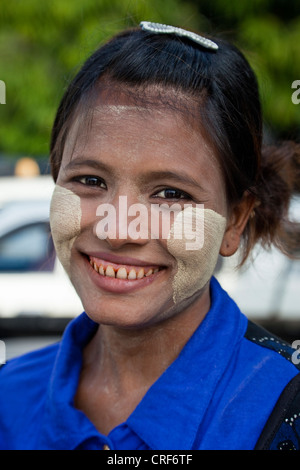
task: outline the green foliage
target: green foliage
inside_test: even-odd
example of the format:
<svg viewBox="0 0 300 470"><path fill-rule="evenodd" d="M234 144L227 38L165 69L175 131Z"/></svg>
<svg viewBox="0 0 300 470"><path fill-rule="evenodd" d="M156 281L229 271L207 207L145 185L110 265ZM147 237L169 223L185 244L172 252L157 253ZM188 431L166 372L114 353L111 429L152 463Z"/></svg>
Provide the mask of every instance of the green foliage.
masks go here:
<svg viewBox="0 0 300 470"><path fill-rule="evenodd" d="M275 138L300 138L300 106L293 103L291 98L293 91L291 87L294 80L300 80L300 0L253 0L249 1L243 0L194 0L193 3L205 18L210 20L205 23L212 33L217 32L223 37L233 40L246 56L257 74L259 82L266 125Z"/></svg>
<svg viewBox="0 0 300 470"><path fill-rule="evenodd" d="M273 128L278 134L282 133L288 135L300 128L300 107L294 104L291 99L292 91L291 86L293 81L300 78L300 16L289 22L289 25L282 23L279 18L272 15L261 18L252 18L246 19L243 23L243 28L240 35L244 43L251 44L251 49L258 52L254 56L249 58L256 72L260 82L266 120L272 123Z"/></svg>
<svg viewBox="0 0 300 470"><path fill-rule="evenodd" d="M242 49L257 73L260 85L266 122L276 136L299 136L300 118L300 105L293 104L291 98L292 92L291 85L294 80L300 80L300 23L299 0L254 0L250 1L232 0L71 0L11 0L0 3L0 79L6 82L6 105L0 105L0 153L38 156L47 155L51 128L57 106L67 84L83 62L96 47L121 29L138 25L142 19L172 24L190 29L220 34L234 41Z"/></svg>
<svg viewBox="0 0 300 470"><path fill-rule="evenodd" d="M137 26L141 20L148 20L181 24L182 18L186 19L186 28L196 28L194 8L177 0L115 0L10 0L0 3L0 79L6 83L6 105L0 105L0 153L38 156L47 155L48 151L50 133L54 117L59 101L68 82L97 45L107 40L115 33L127 27Z"/></svg>

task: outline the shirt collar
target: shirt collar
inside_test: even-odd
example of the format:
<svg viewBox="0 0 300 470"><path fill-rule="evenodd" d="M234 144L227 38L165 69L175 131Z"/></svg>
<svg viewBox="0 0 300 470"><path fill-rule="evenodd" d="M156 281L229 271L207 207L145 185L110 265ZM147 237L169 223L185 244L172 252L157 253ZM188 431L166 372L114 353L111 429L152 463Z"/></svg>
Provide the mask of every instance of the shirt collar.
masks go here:
<svg viewBox="0 0 300 470"><path fill-rule="evenodd" d="M99 433L93 425L81 411L75 408L74 403L74 396L76 392L82 364L82 353L84 348L88 343L94 334L97 328L97 324L92 321L84 312L69 323L63 335L49 381L47 394L45 414L40 435L40 447L43 449L53 449L57 450L70 449L75 449L87 437L92 440L99 441Z"/></svg>
<svg viewBox="0 0 300 470"><path fill-rule="evenodd" d="M163 450L192 449L200 425L219 381L227 367L237 342L245 332L245 320L234 303L213 278L211 282L211 308L202 323L186 344L178 357L152 386L125 424L152 449ZM74 395L76 391L82 363L82 350L96 331L97 325L84 313L69 323L64 333L49 382L44 423L40 434L41 448L65 449L75 448L86 438L95 443L95 448L104 444L105 440L83 413L74 407Z"/></svg>
<svg viewBox="0 0 300 470"><path fill-rule="evenodd" d="M207 412L210 402L235 350L236 345L245 332L247 321L236 305L213 277L211 284L211 308L204 320L185 346L178 357L154 384L128 420L127 424L154 450L179 450L192 449L196 438L199 427Z"/></svg>

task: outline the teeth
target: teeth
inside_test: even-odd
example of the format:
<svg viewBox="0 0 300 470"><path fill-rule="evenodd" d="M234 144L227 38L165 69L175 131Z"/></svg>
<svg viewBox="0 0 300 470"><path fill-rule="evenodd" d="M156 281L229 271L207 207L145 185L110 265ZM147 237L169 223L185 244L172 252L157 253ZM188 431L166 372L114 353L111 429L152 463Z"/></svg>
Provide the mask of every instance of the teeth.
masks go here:
<svg viewBox="0 0 300 470"><path fill-rule="evenodd" d="M137 279L140 279L144 277L144 270L145 269L141 268L138 273L137 275Z"/></svg>
<svg viewBox="0 0 300 470"><path fill-rule="evenodd" d="M111 277L115 277L115 272L112 266L108 265L110 266L107 266L106 271L106 276Z"/></svg>
<svg viewBox="0 0 300 470"><path fill-rule="evenodd" d="M102 265L100 265L99 270L99 274L104 275L105 275L105 273L104 269Z"/></svg>
<svg viewBox="0 0 300 470"><path fill-rule="evenodd" d="M136 279L137 275L135 270L133 269L131 269L128 275L128 279Z"/></svg>
<svg viewBox="0 0 300 470"><path fill-rule="evenodd" d="M160 268L150 269L145 273L144 268L140 268L138 271L132 267L128 274L125 266L120 267L116 273L114 269L111 265L107 265L106 269L101 265L99 266L91 260L90 261L91 266L101 275L102 275L114 278L134 280L135 279L141 279L159 271Z"/></svg>
<svg viewBox="0 0 300 470"><path fill-rule="evenodd" d="M98 273L98 267L95 262L93 266L94 268Z"/></svg>
<svg viewBox="0 0 300 470"><path fill-rule="evenodd" d="M120 267L122 268L119 268L116 274L116 277L120 279L127 279L127 272L125 267ZM107 270L106 271L107 273Z"/></svg>

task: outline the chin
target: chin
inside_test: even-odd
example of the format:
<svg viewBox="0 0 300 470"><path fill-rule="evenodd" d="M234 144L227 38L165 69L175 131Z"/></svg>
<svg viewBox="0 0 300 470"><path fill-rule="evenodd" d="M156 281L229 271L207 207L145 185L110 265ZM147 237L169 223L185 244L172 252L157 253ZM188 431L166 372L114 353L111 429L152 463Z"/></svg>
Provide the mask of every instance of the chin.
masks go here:
<svg viewBox="0 0 300 470"><path fill-rule="evenodd" d="M163 307L160 305L152 305L150 309L145 309L145 306L150 303L143 298L140 302L136 299L106 298L103 295L102 300L97 301L96 308L94 302L86 301L88 302L83 302L86 314L94 321L99 324L105 325L128 330L139 330L155 326L163 321L172 314L172 310L173 302L168 301L163 303Z"/></svg>

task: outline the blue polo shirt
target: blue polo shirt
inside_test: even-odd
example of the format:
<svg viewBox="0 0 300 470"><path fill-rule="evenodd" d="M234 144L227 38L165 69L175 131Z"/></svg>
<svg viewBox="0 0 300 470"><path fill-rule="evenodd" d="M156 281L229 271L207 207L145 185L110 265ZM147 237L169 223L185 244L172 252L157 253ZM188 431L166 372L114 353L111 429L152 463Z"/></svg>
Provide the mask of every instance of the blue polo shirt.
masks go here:
<svg viewBox="0 0 300 470"><path fill-rule="evenodd" d="M248 320L213 277L211 281L211 308L204 320L189 340L177 358L151 387L137 407L125 422L117 426L106 436L99 433L90 420L79 410L74 407L74 398L81 369L83 348L95 333L97 325L84 313L69 323L59 343L11 360L0 369L0 449L102 449L106 446L116 450L134 450L253 449L283 389L298 373L296 366L282 355L279 346L277 350L266 348L262 337L259 341L246 335Z"/></svg>

